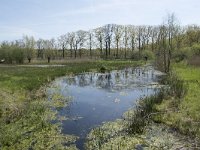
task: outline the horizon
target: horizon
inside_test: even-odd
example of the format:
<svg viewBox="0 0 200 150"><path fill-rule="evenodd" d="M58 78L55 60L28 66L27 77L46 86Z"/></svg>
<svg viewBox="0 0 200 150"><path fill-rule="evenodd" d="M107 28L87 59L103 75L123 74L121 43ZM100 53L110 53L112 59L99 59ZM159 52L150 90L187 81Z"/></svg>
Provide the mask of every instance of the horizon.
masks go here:
<svg viewBox="0 0 200 150"><path fill-rule="evenodd" d="M86 0L68 1L62 0L49 2L48 0L15 0L15 2L8 1L2 0L0 7L1 12L0 14L1 18L0 25L0 41L10 41L18 39L21 39L23 35L33 36L37 39L41 38L45 39L56 38L61 35L71 32L79 30L88 30L103 26L107 24L134 25L157 25L161 24L165 16L169 13L174 13L178 19L181 25L200 24L200 20L197 20L200 10L198 9L200 5L197 0L186 0L183 2L182 0L178 0L175 2L172 0L153 0L149 1L145 0L138 1L134 0Z"/></svg>

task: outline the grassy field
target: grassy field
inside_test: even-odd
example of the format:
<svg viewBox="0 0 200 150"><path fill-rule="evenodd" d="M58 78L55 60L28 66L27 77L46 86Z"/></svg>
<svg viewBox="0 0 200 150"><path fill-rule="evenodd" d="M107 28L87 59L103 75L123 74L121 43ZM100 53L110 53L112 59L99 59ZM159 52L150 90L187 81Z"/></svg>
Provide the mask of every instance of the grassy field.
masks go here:
<svg viewBox="0 0 200 150"><path fill-rule="evenodd" d="M179 64L173 65L173 69L177 74L180 79L184 81L187 91L185 95L183 97L179 98L172 97L166 100L164 100L162 104L158 105L157 106L158 111L163 112L165 112L164 113L160 119L162 119L160 121L177 129L183 133L192 136L196 136L200 138L200 67L189 66L183 63Z"/></svg>
<svg viewBox="0 0 200 150"><path fill-rule="evenodd" d="M77 137L74 137L69 135L63 136L60 132L59 124L52 124L51 121L56 119L56 113L50 109L53 105L54 108L58 102L56 100L49 102L45 96L45 88L42 88L57 77L72 74L74 74L91 71L97 71L119 69L126 67L131 67L143 64L142 62L124 61L91 61L89 62L78 62L68 63L61 67L31 67L27 65L23 66L5 65L0 65L0 149L44 149L64 149L63 144L71 143L73 144L67 146L68 149L76 149L73 143Z"/></svg>

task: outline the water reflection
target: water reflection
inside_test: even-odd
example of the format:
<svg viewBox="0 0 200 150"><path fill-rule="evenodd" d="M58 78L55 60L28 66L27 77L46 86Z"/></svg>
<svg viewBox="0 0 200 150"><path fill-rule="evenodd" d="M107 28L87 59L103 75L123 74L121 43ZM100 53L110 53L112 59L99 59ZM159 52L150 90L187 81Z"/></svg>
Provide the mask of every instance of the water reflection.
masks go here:
<svg viewBox="0 0 200 150"><path fill-rule="evenodd" d="M147 67L128 68L118 71L112 71L108 73L85 73L81 74L71 77L65 77L57 79L53 84L53 88L49 88L49 96L55 93L59 93L65 97L69 96L73 96L73 101L67 106L58 111L60 116L64 116L70 119L62 121L62 132L66 134L72 134L76 135L80 137L76 144L79 149L83 149L83 145L85 137L90 130L94 127L106 121L114 120L121 117L123 113L135 104L137 99L141 98L141 97L153 94L160 76L162 74L150 66L145 66Z"/></svg>
<svg viewBox="0 0 200 150"><path fill-rule="evenodd" d="M100 88L108 90L120 90L128 88L134 88L134 87L150 85L154 82L157 82L159 74L154 72L159 72L150 67L146 67L144 68L133 68L135 69L130 68L118 71L113 71L109 73L103 73L105 74L99 73L86 73L80 74L76 76L72 77L67 77L62 79L62 83L67 85L69 86L73 85L74 86L78 86L82 87L89 86Z"/></svg>

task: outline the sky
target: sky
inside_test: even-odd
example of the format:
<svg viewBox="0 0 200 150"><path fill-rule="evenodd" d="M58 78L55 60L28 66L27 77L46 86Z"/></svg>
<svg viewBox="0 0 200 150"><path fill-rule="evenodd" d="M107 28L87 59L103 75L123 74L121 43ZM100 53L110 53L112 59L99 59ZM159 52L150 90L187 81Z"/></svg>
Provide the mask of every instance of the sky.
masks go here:
<svg viewBox="0 0 200 150"><path fill-rule="evenodd" d="M0 41L9 40L13 40L20 39L24 35L34 36L36 39L41 38L48 39L57 37L68 32L80 30L80 29L85 30L93 29L100 26L111 23L124 25L128 24L137 25L157 25L162 23L166 15L170 13L175 13L176 16L181 24L181 25L194 24L200 24L200 0L0 0Z"/></svg>

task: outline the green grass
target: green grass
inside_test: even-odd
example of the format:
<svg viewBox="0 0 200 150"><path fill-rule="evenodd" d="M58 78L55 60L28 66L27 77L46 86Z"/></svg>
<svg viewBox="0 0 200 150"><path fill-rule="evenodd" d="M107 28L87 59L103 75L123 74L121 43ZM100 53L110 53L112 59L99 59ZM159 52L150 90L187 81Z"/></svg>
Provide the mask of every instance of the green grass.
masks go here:
<svg viewBox="0 0 200 150"><path fill-rule="evenodd" d="M124 61L95 61L93 62L80 62L68 63L63 67L52 67L44 68L24 66L1 65L0 68L0 149L6 150L14 149L18 150L25 149L62 149L66 148L61 143L74 143L76 137L68 135L62 135L59 128L59 124L52 124L51 120L56 118L56 113L50 107L56 107L58 103L58 100L48 101L44 94L43 88L39 87L43 87L57 77L72 74L74 74L91 71L100 71L103 66L107 71L115 69L120 69L126 67L131 67L143 64L142 62ZM73 144L66 147L69 149L76 149Z"/></svg>
<svg viewBox="0 0 200 150"><path fill-rule="evenodd" d="M96 61L92 62L67 63L66 66L62 67L48 67L48 68L21 66L8 66L0 67L0 88L8 89L14 91L23 90L27 90L31 91L35 89L37 89L42 85L54 79L59 76L63 76L67 74L71 74L71 73L75 74L83 72L94 71L100 71L101 66L105 66L107 70L120 69L124 67L129 67L138 65L142 64L141 62L127 61Z"/></svg>
<svg viewBox="0 0 200 150"><path fill-rule="evenodd" d="M157 108L160 112L164 112L164 113L161 117L161 121L177 129L181 132L188 135L200 137L200 69L199 67L189 66L185 64L181 63L182 64L177 64L173 66L173 70L176 71L177 74L180 79L184 81L186 88L187 86L187 91L185 95L181 98L178 98L172 97L162 102L162 104L158 105Z"/></svg>

